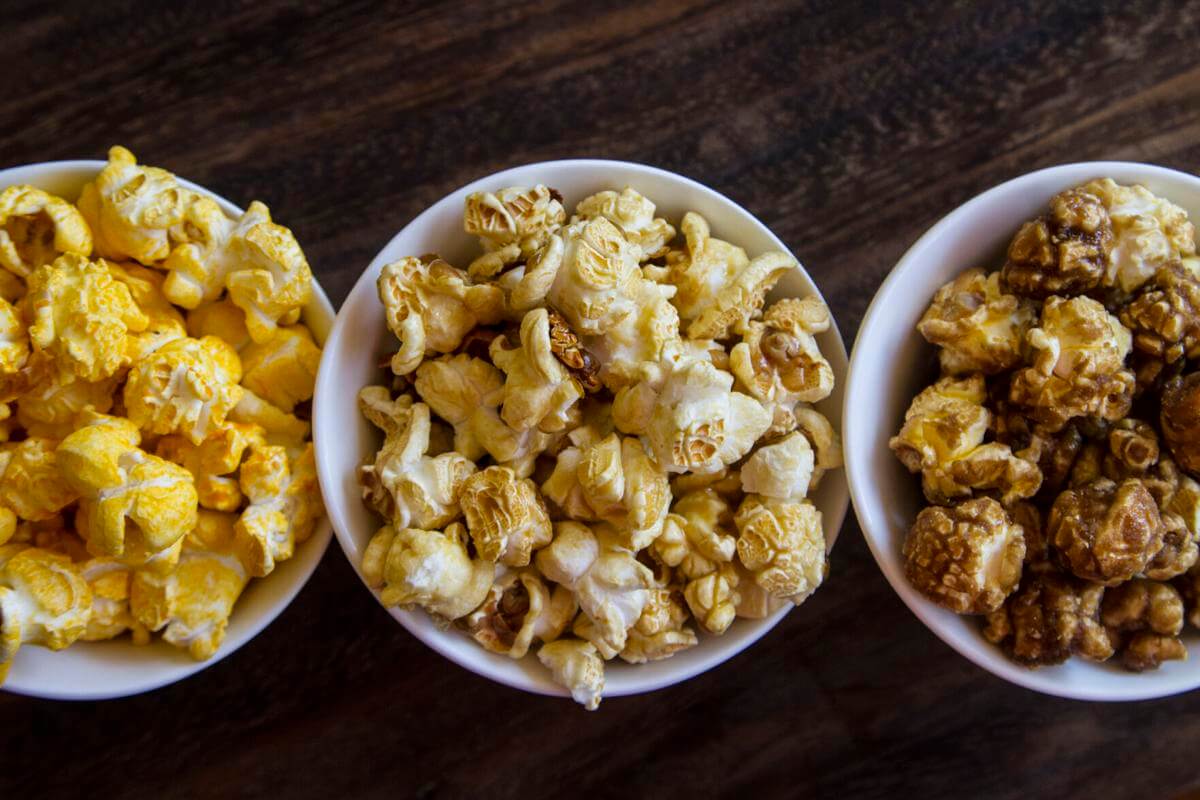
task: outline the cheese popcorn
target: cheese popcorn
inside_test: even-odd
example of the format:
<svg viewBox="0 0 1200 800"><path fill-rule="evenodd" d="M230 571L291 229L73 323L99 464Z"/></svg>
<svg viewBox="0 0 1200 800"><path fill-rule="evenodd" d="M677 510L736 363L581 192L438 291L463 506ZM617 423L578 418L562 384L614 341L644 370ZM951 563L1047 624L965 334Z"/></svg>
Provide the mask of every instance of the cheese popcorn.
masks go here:
<svg viewBox="0 0 1200 800"><path fill-rule="evenodd" d="M67 481L56 456L57 441L43 438L31 437L17 443L11 443L0 446L0 507L11 510L19 519L37 522L51 519L77 499L78 493Z"/></svg>
<svg viewBox="0 0 1200 800"><path fill-rule="evenodd" d="M461 271L435 255L410 256L383 267L377 285L388 328L397 337L388 375L360 392L360 412L384 432L384 447L360 472L364 504L382 517L381 527L364 554L362 572L388 605L422 606L491 651L522 659L541 641L538 659L578 701L594 709L604 688L604 661L619 658L633 666L663 659L700 644L700 634L721 635L740 617L760 619L811 593L824 577L824 552L810 553L810 539L824 538L807 493L843 461L837 430L816 407L833 392L834 374L816 341L833 324L819 297L782 299L764 310L767 292L798 263L787 253L767 252L752 259L738 245L713 238L704 218L690 211L680 225L687 244L676 244L676 227L637 189L599 190L578 201L568 222L562 195L541 184L472 194L465 200L463 230L479 238L481 252ZM229 418L249 422L286 415L286 405L250 377L252 345L240 349L249 387ZM748 527L750 570L739 554L734 511L748 495L770 506ZM237 337L218 302L198 310L192 335L218 330Z"/></svg>
<svg viewBox="0 0 1200 800"><path fill-rule="evenodd" d="M108 163L95 180L84 186L77 205L93 234L95 253L107 259L131 259L148 266L163 261L169 254L174 242L185 236L182 228L187 208L194 194L180 187L174 175L160 168L141 166L127 149L118 146L110 149Z"/></svg>
<svg viewBox="0 0 1200 800"><path fill-rule="evenodd" d="M136 621L150 631L161 631L165 641L188 652L195 660L206 660L214 655L224 638L230 614L250 578L235 554L235 535L232 515L213 511L202 511L197 517L193 529L187 534L178 565L165 576L144 570L134 573L130 593L130 606Z"/></svg>
<svg viewBox="0 0 1200 800"><path fill-rule="evenodd" d="M182 466L191 473L195 482L199 504L206 508L228 512L237 511L244 499L237 478L232 474L238 470L249 448L266 444L263 430L258 425L228 422L208 436L199 444L194 444L185 436L174 434L162 437L156 445L156 455Z"/></svg>
<svg viewBox="0 0 1200 800"><path fill-rule="evenodd" d="M14 656L22 644L39 644L54 650L64 649L85 634L92 611L92 595L88 583L69 557L37 548L14 547L9 555L0 557L4 563L0 567L0 684L5 678Z"/></svg>
<svg viewBox="0 0 1200 800"><path fill-rule="evenodd" d="M54 261L61 255L68 254L87 256L91 253L93 244L91 231L80 212L67 201L31 186L16 185L0 191L0 267L20 278L27 278L36 268Z"/></svg>
<svg viewBox="0 0 1200 800"><path fill-rule="evenodd" d="M72 374L87 381L98 381L112 375L128 362L126 337L129 332L137 333L147 328L150 319L135 304L127 286L115 280L106 268L78 255L63 255L50 264L39 267L28 278L29 291L23 301L29 321L29 336L34 349L54 359L61 374Z"/></svg>
<svg viewBox="0 0 1200 800"><path fill-rule="evenodd" d="M220 339L208 336L201 339L183 338L169 342L131 368L123 394L125 407L131 420L148 433L159 434L179 433L195 444L200 444L211 431L224 424L227 415L241 399L244 391L238 384L242 374L241 362L233 348Z"/></svg>
<svg viewBox="0 0 1200 800"><path fill-rule="evenodd" d="M133 641L138 644L149 643L149 633L134 617L130 607L131 586L133 571L120 560L102 557L89 559L79 567L92 592L92 604L91 615L84 633L80 638L84 641L102 641L112 639L128 631L132 632Z"/></svg>
<svg viewBox="0 0 1200 800"><path fill-rule="evenodd" d="M249 344L241 353L243 371L242 384L285 412L292 412L297 404L309 400L313 396L317 371L322 355L307 327L298 325L278 328L266 342Z"/></svg>
<svg viewBox="0 0 1200 800"><path fill-rule="evenodd" d="M146 317L148 322L143 330L129 334L126 339L126 354L129 364L137 363L169 341L184 338L187 332L183 316L162 294L163 278L162 273L134 264L119 264L111 262L104 262L113 278L127 287L136 306Z"/></svg>

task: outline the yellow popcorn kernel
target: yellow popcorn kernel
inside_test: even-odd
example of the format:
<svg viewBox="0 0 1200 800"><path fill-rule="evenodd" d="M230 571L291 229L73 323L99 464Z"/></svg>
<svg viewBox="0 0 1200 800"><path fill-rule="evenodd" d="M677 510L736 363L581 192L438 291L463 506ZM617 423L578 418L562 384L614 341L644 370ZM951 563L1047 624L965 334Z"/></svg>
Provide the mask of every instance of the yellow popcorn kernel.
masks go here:
<svg viewBox="0 0 1200 800"><path fill-rule="evenodd" d="M180 433L196 444L200 444L210 432L223 424L228 413L242 398L243 390L238 384L242 371L237 353L222 340L210 336L200 339L185 338L170 341L145 358L131 369L124 391L124 402L130 420L149 433L161 434Z"/></svg>
<svg viewBox="0 0 1200 800"><path fill-rule="evenodd" d="M149 321L143 331L129 334L126 341L127 361L133 365L168 342L187 336L184 318L163 294L163 273L135 264L120 264L113 262L103 262L114 279L127 287L135 304Z"/></svg>
<svg viewBox="0 0 1200 800"><path fill-rule="evenodd" d="M312 273L305 256L290 230L271 222L270 214L265 205L255 201L249 206L238 227L246 225L248 220L254 221L243 237L235 239L238 268L228 274L225 281L231 301L245 312L247 329L255 342L267 342L279 324L294 324L312 295Z"/></svg>
<svg viewBox="0 0 1200 800"><path fill-rule="evenodd" d="M36 380L17 400L17 422L32 436L63 439L77 428L77 419L82 412L90 410L99 413L108 413L113 405L113 394L120 378L116 375L92 383L72 375L62 375L50 369L35 369Z"/></svg>
<svg viewBox="0 0 1200 800"><path fill-rule="evenodd" d="M265 432L268 443L282 445L293 451L301 448L311 433L311 423L276 407L250 390L243 387L241 398L228 414L228 418L234 422L259 426Z"/></svg>
<svg viewBox="0 0 1200 800"><path fill-rule="evenodd" d="M243 368L242 384L283 411L291 412L298 403L312 399L316 376L322 353L306 326L279 327L272 337L265 342L248 344L241 353Z"/></svg>
<svg viewBox="0 0 1200 800"><path fill-rule="evenodd" d="M25 366L29 358L31 347L27 329L17 309L6 300L0 299L0 375L15 375Z"/></svg>
<svg viewBox="0 0 1200 800"><path fill-rule="evenodd" d="M164 436L158 441L155 451L158 456L185 467L194 477L200 505L206 508L229 512L236 511L241 505L243 498L237 479L232 473L237 471L248 448L267 444L263 431L258 425L228 422L208 435L198 446L182 435L175 434Z"/></svg>
<svg viewBox="0 0 1200 800"><path fill-rule="evenodd" d="M114 638L130 630L135 644L147 644L150 636L145 628L134 618L129 603L133 570L118 559L108 558L92 558L79 566L81 573L91 589L93 598L92 611L85 633L79 638L84 641L101 641Z"/></svg>
<svg viewBox="0 0 1200 800"><path fill-rule="evenodd" d="M87 582L68 556L36 548L9 546L9 551L0 558L4 562L0 569L0 683L4 679L14 656L22 644L39 644L54 650L63 649L79 639L86 631L92 609L92 594Z"/></svg>
<svg viewBox="0 0 1200 800"><path fill-rule="evenodd" d="M244 312L227 297L220 300L202 305L187 312L186 318L187 334L198 339L209 335L222 339L240 353L251 341Z"/></svg>
<svg viewBox="0 0 1200 800"><path fill-rule="evenodd" d="M77 499L77 494L64 478L56 457L57 441L36 437L29 437L18 443L11 443L0 446L0 506L12 510L21 520L38 521L51 519Z"/></svg>
<svg viewBox="0 0 1200 800"><path fill-rule="evenodd" d="M93 262L82 256L68 254L36 269L29 277L29 291L23 301L26 317L30 322L29 335L34 348L53 358L62 374L73 374L87 381L99 381L114 374L127 363L127 333L145 331L150 321L136 305L127 286L116 280L103 262Z"/></svg>
<svg viewBox="0 0 1200 800"><path fill-rule="evenodd" d="M75 207L63 199L31 186L19 185L9 187L0 192L0 266L13 275L26 278L38 267L52 262L65 253L88 257L92 250L92 233L83 217ZM6 299L13 299L5 292Z"/></svg>

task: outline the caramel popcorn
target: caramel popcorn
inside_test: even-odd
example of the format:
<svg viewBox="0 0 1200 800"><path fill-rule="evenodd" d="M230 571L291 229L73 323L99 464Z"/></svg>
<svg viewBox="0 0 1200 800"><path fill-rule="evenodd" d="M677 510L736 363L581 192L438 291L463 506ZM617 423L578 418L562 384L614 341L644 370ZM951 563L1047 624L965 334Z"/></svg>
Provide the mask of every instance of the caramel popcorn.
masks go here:
<svg viewBox="0 0 1200 800"><path fill-rule="evenodd" d="M306 403L311 397L321 350L299 317L312 292L312 272L291 231L273 222L265 205L254 203L235 220L226 216L216 201L183 187L171 172L139 164L125 148L113 147L107 163L74 204L33 187L12 187L0 193L0 552L0 562L45 564L47 595L0 577L0 591L17 591L0 604L0 673L6 669L5 646L23 641L62 647L74 640L99 641L127 634L138 644L156 634L201 660L217 652L236 601L251 577L267 574L309 536L321 514ZM48 639L37 626L53 626L70 612L71 635Z"/></svg>
<svg viewBox="0 0 1200 800"><path fill-rule="evenodd" d="M360 472L364 502L384 519L364 556L362 572L386 605L422 606L493 652L521 659L541 642L538 658L577 700L592 709L599 703L606 659L642 665L699 645L699 633L722 635L740 617L762 619L790 600L799 603L822 582L827 567L820 514L806 497L825 473L843 464L837 431L813 404L831 395L835 377L816 340L833 326L828 310L818 298L782 299L764 308L768 291L798 262L781 252L748 255L739 246L714 238L706 220L690 211L679 224L687 243L677 246L675 226L635 189L599 191L580 201L567 221L563 196L541 184L472 194L465 202L463 225L483 249L462 271L433 255L404 258L384 268L377 284L389 328L399 341L388 379L360 391L360 409L384 434L383 449ZM239 338L246 391L227 419L262 426L268 441L290 425L288 399L270 395L276 376L253 377L256 350L217 301L188 314L188 334Z"/></svg>
<svg viewBox="0 0 1200 800"><path fill-rule="evenodd" d="M1173 580L1189 604L1200 595L1200 489L1187 472L1200 475L1192 386L1191 362L1200 352L1200 332L1195 319L1200 303L1200 267L1192 224L1183 209L1139 186L1124 186L1104 177L1053 196L1048 212L1018 230L1000 270L970 269L938 290L918 329L939 351L940 379L915 399L891 448L910 471L921 473L925 498L935 505L922 511L906 545L910 581L932 599L958 612L986 615L984 635L1026 666L1059 663L1072 655L1103 661L1117 653L1124 668L1138 672L1187 655L1176 627L1147 622L1151 600L1181 618L1182 603L1166 581ZM1001 540L979 552L1006 566L1002 590L977 603L958 567L928 567L981 556L964 547L953 522L964 508L997 501L993 513L1024 538L1024 557L999 561ZM947 586L960 593L947 602Z"/></svg>
<svg viewBox="0 0 1200 800"><path fill-rule="evenodd" d="M67 254L86 256L91 253L93 245L92 232L77 208L65 200L31 186L11 186L0 192L0 267L25 280L37 268L55 261L59 256Z"/></svg>

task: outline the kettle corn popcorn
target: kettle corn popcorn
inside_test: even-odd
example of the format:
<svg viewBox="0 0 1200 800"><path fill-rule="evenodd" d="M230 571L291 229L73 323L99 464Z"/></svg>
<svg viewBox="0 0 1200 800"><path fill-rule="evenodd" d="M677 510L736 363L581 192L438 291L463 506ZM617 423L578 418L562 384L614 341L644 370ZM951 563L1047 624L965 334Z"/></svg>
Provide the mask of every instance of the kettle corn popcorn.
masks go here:
<svg viewBox="0 0 1200 800"><path fill-rule="evenodd" d="M140 165L129 151L114 146L107 165L83 190L76 204L27 185L0 191L0 395L0 680L24 643L54 648L128 635L136 645L160 638L202 660L218 652L238 599L251 579L267 575L309 537L323 512L316 481L306 404L312 395L321 350L298 315L311 294L311 271L290 231L272 222L266 206L254 202L239 219L230 219L214 201L186 188L166 170Z"/></svg>
<svg viewBox="0 0 1200 800"><path fill-rule="evenodd" d="M768 300L770 289L798 263L784 252L753 254L717 238L702 215L689 211L677 228L634 188L598 192L570 208L556 190L538 184L470 195L464 207L463 231L478 238L483 253L461 268L434 254L403 258L382 268L377 287L395 343L386 360L391 376L359 391L360 411L382 432L382 448L358 473L364 502L384 520L365 552L361 571L386 605L422 609L495 653L518 659L533 653L577 702L594 709L603 695L605 663L618 658L632 665L668 658L730 628L740 616L759 620L790 603L799 604L818 588L828 571L822 516L808 498L824 473L841 466L840 441L831 423L812 406L832 393L835 377L817 342L833 323L820 298ZM215 303L209 319L188 318L190 335L227 326ZM257 363L245 354L243 384L264 395L249 374ZM445 444L433 450L431 432L441 429Z"/></svg>
<svg viewBox="0 0 1200 800"><path fill-rule="evenodd" d="M1136 673L1188 656L1181 636L1185 617L1195 625L1200 573L1200 530L1195 479L1200 473L1200 408L1196 362L1200 355L1200 282L1194 229L1183 209L1139 186L1123 186L1106 177L1062 192L1051 199L1048 212L1018 229L999 270L969 269L938 290L917 329L938 351L942 377L915 397L890 448L909 471L920 474L928 506L919 513L903 546L906 577L925 597L955 612L982 616L985 636L1017 662L1030 667L1060 663L1075 655L1094 661L1111 660Z"/></svg>

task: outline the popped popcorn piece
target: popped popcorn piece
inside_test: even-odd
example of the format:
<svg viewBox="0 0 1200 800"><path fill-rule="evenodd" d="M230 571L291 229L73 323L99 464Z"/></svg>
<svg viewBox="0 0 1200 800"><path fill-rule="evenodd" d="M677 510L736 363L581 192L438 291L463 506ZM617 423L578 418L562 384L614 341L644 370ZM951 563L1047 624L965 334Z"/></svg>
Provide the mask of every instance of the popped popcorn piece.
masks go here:
<svg viewBox="0 0 1200 800"><path fill-rule="evenodd" d="M29 185L13 185L0 192L0 266L16 277L27 278L38 267L52 262L65 253L86 257L91 253L93 244L91 231L83 217L73 205L63 199Z"/></svg>
<svg viewBox="0 0 1200 800"><path fill-rule="evenodd" d="M409 528L398 530L386 525L374 535L364 551L362 573L371 588L381 590L380 596L386 606L419 606L445 619L454 620L467 615L485 600L495 576L495 563L482 559L471 559L467 550L468 534L462 523L452 523L443 532Z"/></svg>
<svg viewBox="0 0 1200 800"><path fill-rule="evenodd" d="M666 587L651 589L648 602L639 620L629 632L625 648L618 654L623 660L633 665L664 659L699 643L696 633L686 625L689 611L678 591Z"/></svg>
<svg viewBox="0 0 1200 800"><path fill-rule="evenodd" d="M654 574L637 560L634 553L621 545L612 531L601 525L594 530L579 522L565 521L554 524L554 540L536 554L536 563L543 575L575 592L581 610L594 624L594 636L608 650L617 654L624 648L629 630L636 624L649 600L649 591L653 586Z"/></svg>
<svg viewBox="0 0 1200 800"><path fill-rule="evenodd" d="M711 633L719 635L724 633L735 619L740 597L738 590L739 575L731 563L722 563L713 571L689 581L684 590L684 596L688 607L698 623Z"/></svg>
<svg viewBox="0 0 1200 800"><path fill-rule="evenodd" d="M733 514L729 503L712 488L695 490L680 496L675 502L665 521L662 533L650 546L650 552L657 561L672 568L677 568L681 576L689 582L718 570L721 565L732 561L736 552L736 538L728 532L734 530Z"/></svg>
<svg viewBox="0 0 1200 800"><path fill-rule="evenodd" d="M820 586L828 570L821 512L806 500L797 503L750 495L741 504L734 519L738 531L737 552L742 564L754 574L755 581L776 598L789 600L798 606Z"/></svg>
<svg viewBox="0 0 1200 800"><path fill-rule="evenodd" d="M1178 637L1182 630L1184 619L1184 604L1179 592L1169 584L1153 581L1136 579L1106 591L1101 608L1101 620L1109 630L1110 637L1117 641L1124 668L1138 672L1158 668L1165 660L1181 660L1187 657L1186 649Z"/></svg>
<svg viewBox="0 0 1200 800"><path fill-rule="evenodd" d="M551 188L539 184L532 187L510 187L494 192L476 192L466 198L464 212L464 231L479 238L484 251L491 253L513 244L517 248L509 263L523 256L528 257L543 246L549 237L561 227L566 217L561 196Z"/></svg>
<svg viewBox="0 0 1200 800"><path fill-rule="evenodd" d="M791 256L783 252L771 251L756 257L728 283L722 285L710 305L706 305L688 325L686 332L688 337L695 340L711 339L718 340L727 338L733 330L745 330L752 319L760 313L767 294L786 273L799 267L798 262Z"/></svg>
<svg viewBox="0 0 1200 800"><path fill-rule="evenodd" d="M1194 372L1184 377L1176 379L1167 384L1162 394L1160 421L1165 440L1180 467L1194 477L1200 478L1200 373Z"/></svg>
<svg viewBox="0 0 1200 800"><path fill-rule="evenodd" d="M625 316L604 335L588 337L586 341L590 353L595 355L600 379L605 387L615 392L641 380L661 385L663 375L672 365L690 357L687 343L680 338L678 313L670 301L672 287L660 285L647 280L636 281L631 293L634 311Z"/></svg>
<svg viewBox="0 0 1200 800"><path fill-rule="evenodd" d="M130 589L130 608L138 623L151 631L161 631L165 641L188 652L194 660L206 660L216 653L224 639L229 618L236 602L250 578L235 555L234 515L216 511L201 510L192 530L187 534L177 567L165 575L143 569L134 573Z"/></svg>
<svg viewBox="0 0 1200 800"><path fill-rule="evenodd" d="M537 428L545 433L563 430L569 422L568 411L584 395L581 386L571 375L564 364L555 357L551 344L548 312L544 309L534 309L526 314L521 323L519 347L510 349L502 338L494 339L490 347L490 355L494 364L506 374L501 417L506 424L515 430L522 431Z"/></svg>
<svg viewBox="0 0 1200 800"><path fill-rule="evenodd" d="M1173 262L1162 267L1135 298L1120 310L1120 320L1132 333L1133 348L1146 356L1159 369L1178 362L1185 357L1194 360L1200 357L1200 259L1188 258L1181 262Z"/></svg>
<svg viewBox="0 0 1200 800"><path fill-rule="evenodd" d="M1167 264L1196 254L1194 227L1183 209L1167 200L1156 196L1141 185L1123 186L1107 177L1083 185L1080 190L1091 194L1102 202L1110 217L1113 235L1112 247L1103 280L1104 286L1115 287L1125 293L1133 292Z"/></svg>
<svg viewBox="0 0 1200 800"><path fill-rule="evenodd" d="M142 332L148 327L149 319L135 304L127 286L114 278L104 263L93 262L82 256L67 254L34 270L28 281L29 290L24 300L26 317L30 320L29 336L35 350L44 352L53 359L62 375L73 374L87 381L99 381L112 375L128 363L126 337L129 332Z"/></svg>
<svg viewBox="0 0 1200 800"><path fill-rule="evenodd" d="M197 493L190 473L182 467L139 449L140 435L135 425L126 419L90 414L86 424L61 442L56 449L57 466L68 486L80 496L77 524L82 520L89 548L96 555L149 557L175 545L196 525Z"/></svg>
<svg viewBox="0 0 1200 800"><path fill-rule="evenodd" d="M936 603L959 614L987 614L999 610L1005 600L1018 586L1026 553L1026 545L1023 526L1015 522L994 499L983 497L962 502L950 507L930 506L920 512L906 538L903 549L906 576L914 588Z"/></svg>
<svg viewBox="0 0 1200 800"><path fill-rule="evenodd" d="M1114 241L1113 222L1102 200L1084 187L1077 187L1060 193L1051 199L1049 213L1022 226L1009 245L1006 263L1001 272L1001 279L1007 290L1021 296L1040 299L1055 295L1078 295L1096 288L1109 270Z"/></svg>
<svg viewBox="0 0 1200 800"><path fill-rule="evenodd" d="M777 442L759 447L742 466L740 473L741 487L746 494L757 494L785 501L799 501L807 496L815 462L813 449L804 433L793 432Z"/></svg>
<svg viewBox="0 0 1200 800"><path fill-rule="evenodd" d="M669 376L657 397L648 421L646 435L658 463L669 472L715 472L741 458L770 425L770 416L760 403L749 396L732 390L733 376L704 361L690 362Z"/></svg>
<svg viewBox="0 0 1200 800"><path fill-rule="evenodd" d="M17 309L6 300L0 299L0 375L16 375L26 364L30 355L31 347L27 329Z"/></svg>
<svg viewBox="0 0 1200 800"><path fill-rule="evenodd" d="M131 152L118 146L109 149L108 163L95 179L83 187L77 206L93 234L95 255L117 260L132 259L144 265L151 266L166 259L175 241L187 239L182 227L187 207L195 195L179 186L174 175L163 169L139 165Z"/></svg>
<svg viewBox="0 0 1200 800"><path fill-rule="evenodd" d="M988 615L984 635L991 642L1003 645L1014 660L1031 667L1062 663L1074 654L1093 661L1105 661L1114 654L1114 646L1107 631L1099 620L1101 603L1106 588L1051 569L1029 571L1014 594L1010 597L1001 610Z"/></svg>
<svg viewBox="0 0 1200 800"><path fill-rule="evenodd" d="M162 293L163 277L161 273L135 264L119 264L112 262L103 262L113 279L126 286L134 303L147 319L147 324L143 330L128 333L126 339L126 358L129 364L135 364L168 342L186 337L187 332L183 317Z"/></svg>
<svg viewBox="0 0 1200 800"><path fill-rule="evenodd" d="M1052 296L1044 303L1040 325L1030 330L1026 338L1033 355L1032 365L1015 373L1010 390L1011 401L1026 408L1035 420L1051 432L1059 430L1071 419L1077 417L1098 417L1112 422L1128 414L1135 380L1132 373L1123 365L1131 349L1131 336L1128 330L1097 301L1082 296L1070 300Z"/></svg>
<svg viewBox="0 0 1200 800"><path fill-rule="evenodd" d="M578 203L575 210L576 216L587 219L603 216L618 227L628 241L640 250L639 261L644 262L667 253L667 245L675 236L675 229L664 219L655 217L655 204L630 186L619 192L608 190L591 195Z"/></svg>
<svg viewBox="0 0 1200 800"><path fill-rule="evenodd" d="M637 552L649 545L661 531L671 499L667 474L649 457L641 441L635 437L623 437L612 433L603 439L580 446L570 446L559 452L553 473L542 485L542 492L571 518L583 521L606 521L612 524L626 546Z"/></svg>
<svg viewBox="0 0 1200 800"><path fill-rule="evenodd" d="M481 606L461 620L468 633L486 649L518 659L526 655L534 640L544 643L552 641L560 637L579 609L573 594L562 586L549 587L535 570L523 569L518 571L508 572L496 579Z"/></svg>
<svg viewBox="0 0 1200 800"><path fill-rule="evenodd" d="M267 341L248 344L241 353L243 371L242 384L285 412L292 412L297 404L313 397L316 376L322 353L308 329L302 325L278 327Z"/></svg>
<svg viewBox="0 0 1200 800"><path fill-rule="evenodd" d="M1026 333L1035 324L1037 316L1035 304L1003 291L999 273L986 274L983 269L970 269L940 288L918 325L918 330L927 341L939 346L939 359L943 374L961 375L979 372L991 375L1013 368L1021 363L1021 351Z"/></svg>
<svg viewBox="0 0 1200 800"><path fill-rule="evenodd" d="M748 267L750 260L742 248L711 236L711 229L705 218L695 212L687 212L682 219L680 229L686 240L685 250L668 253L666 280L678 290L673 299L682 320L691 321L716 302L716 297L723 287L732 283L736 277Z"/></svg>
<svg viewBox="0 0 1200 800"><path fill-rule="evenodd" d="M376 511L391 521L397 530L415 526L425 529L442 528L460 515L459 497L465 480L475 471L475 464L454 451L434 457L427 456L431 426L429 407L405 397L393 402L386 387L374 386L360 390L359 405L363 415L384 432L385 440L373 463L362 467L358 476L365 498Z"/></svg>
<svg viewBox="0 0 1200 800"><path fill-rule="evenodd" d="M0 446L0 507L10 510L20 519L37 522L51 519L77 499L78 495L67 482L59 468L55 450L58 441L37 437L29 437L18 443L11 443Z"/></svg>
<svg viewBox="0 0 1200 800"><path fill-rule="evenodd" d="M131 368L123 394L127 416L146 432L157 434L179 433L198 446L211 432L224 424L227 416L242 398L244 390L238 385L242 375L242 365L235 350L221 339L208 336L200 339L182 338L168 342Z"/></svg>
<svg viewBox="0 0 1200 800"><path fill-rule="evenodd" d="M534 551L547 545L552 537L551 523L544 505L533 481L519 478L512 469L500 466L490 466L467 477L461 484L459 503L477 553L481 558L513 567L523 567L529 565Z"/></svg>
<svg viewBox="0 0 1200 800"><path fill-rule="evenodd" d="M511 460L514 448L512 440L520 435L501 420L498 411L503 400L504 374L486 361L462 353L423 361L416 371L415 388L422 400L441 418L454 428L454 450L470 460L478 460L486 453L501 461Z"/></svg>
<svg viewBox="0 0 1200 800"><path fill-rule="evenodd" d="M198 445L181 435L175 434L162 437L156 445L156 455L183 466L191 473L195 482L199 503L202 507L229 512L235 511L242 505L243 497L237 478L232 475L239 467L247 450L252 447L266 445L263 430L257 425L228 422L211 433Z"/></svg>
<svg viewBox="0 0 1200 800"><path fill-rule="evenodd" d="M256 425L265 431L268 444L281 444L292 451L300 449L311 434L311 424L274 406L251 391L243 387L241 398L228 414L228 419L237 423Z"/></svg>
<svg viewBox="0 0 1200 800"><path fill-rule="evenodd" d="M187 312L186 317L187 334L197 339L209 336L220 338L240 353L252 340L248 331L244 312L227 297L220 300L202 305Z"/></svg>
<svg viewBox="0 0 1200 800"><path fill-rule="evenodd" d="M730 350L730 369L747 392L774 412L773 428L781 432L793 431L795 424L793 410L798 402L815 403L832 393L835 378L830 364L821 354L814 335L828 330L831 324L830 312L818 297L808 297L801 300L790 298L778 301L767 310L762 321L750 321L744 326L741 342Z"/></svg>
<svg viewBox="0 0 1200 800"><path fill-rule="evenodd" d="M394 374L405 375L413 372L426 354L451 353L459 347L465 335L478 325L496 324L505 316L503 291L491 284L471 284L466 274L435 255L421 258L408 257L384 266L377 282L378 295L385 308L388 327L400 341L400 348L390 361Z"/></svg>
<svg viewBox="0 0 1200 800"><path fill-rule="evenodd" d="M312 443L308 444L298 457L290 460L286 448L255 443L250 446L250 452L239 471L239 485L249 504L242 512L235 526L235 550L247 573L254 578L269 575L279 563L293 557L296 545L307 541L324 511L318 486Z"/></svg>
<svg viewBox="0 0 1200 800"><path fill-rule="evenodd" d="M638 265L640 249L626 240L620 229L603 216L572 223L562 230L561 258L547 257L534 269L527 270L523 282L537 287L546 286L544 296L547 302L563 315L573 329L583 336L602 336L635 311L635 291L642 280ZM556 236L548 247L548 253L557 253ZM536 296L539 292L530 290L528 295Z"/></svg>
<svg viewBox="0 0 1200 800"><path fill-rule="evenodd" d="M6 676L14 656L22 644L39 644L53 650L64 649L85 634L92 610L92 594L87 582L68 556L40 549L12 545L8 554L0 557L0 630L0 685Z"/></svg>
<svg viewBox="0 0 1200 800"><path fill-rule="evenodd" d="M831 422L821 413L815 409L799 405L793 411L797 428L809 441L814 451L815 461L809 485L809 491L816 490L826 472L843 467L843 459L840 439Z"/></svg>
<svg viewBox="0 0 1200 800"><path fill-rule="evenodd" d="M85 632L79 639L86 641L102 641L112 639L130 630L135 644L145 644L149 642L149 633L133 616L130 605L132 570L118 559L102 557L89 559L78 567L88 584L93 597L91 612Z"/></svg>
<svg viewBox="0 0 1200 800"><path fill-rule="evenodd" d="M598 708L604 686L604 664L591 643L577 639L559 639L542 646L538 652L539 661L550 670L555 681L569 690L574 701L591 710Z"/></svg>
<svg viewBox="0 0 1200 800"><path fill-rule="evenodd" d="M1063 566L1081 578L1114 587L1142 572L1163 546L1164 528L1157 504L1140 479L1130 478L1118 484L1105 478L1099 478L1081 488L1064 490L1053 503L1047 522L1047 532Z"/></svg>

